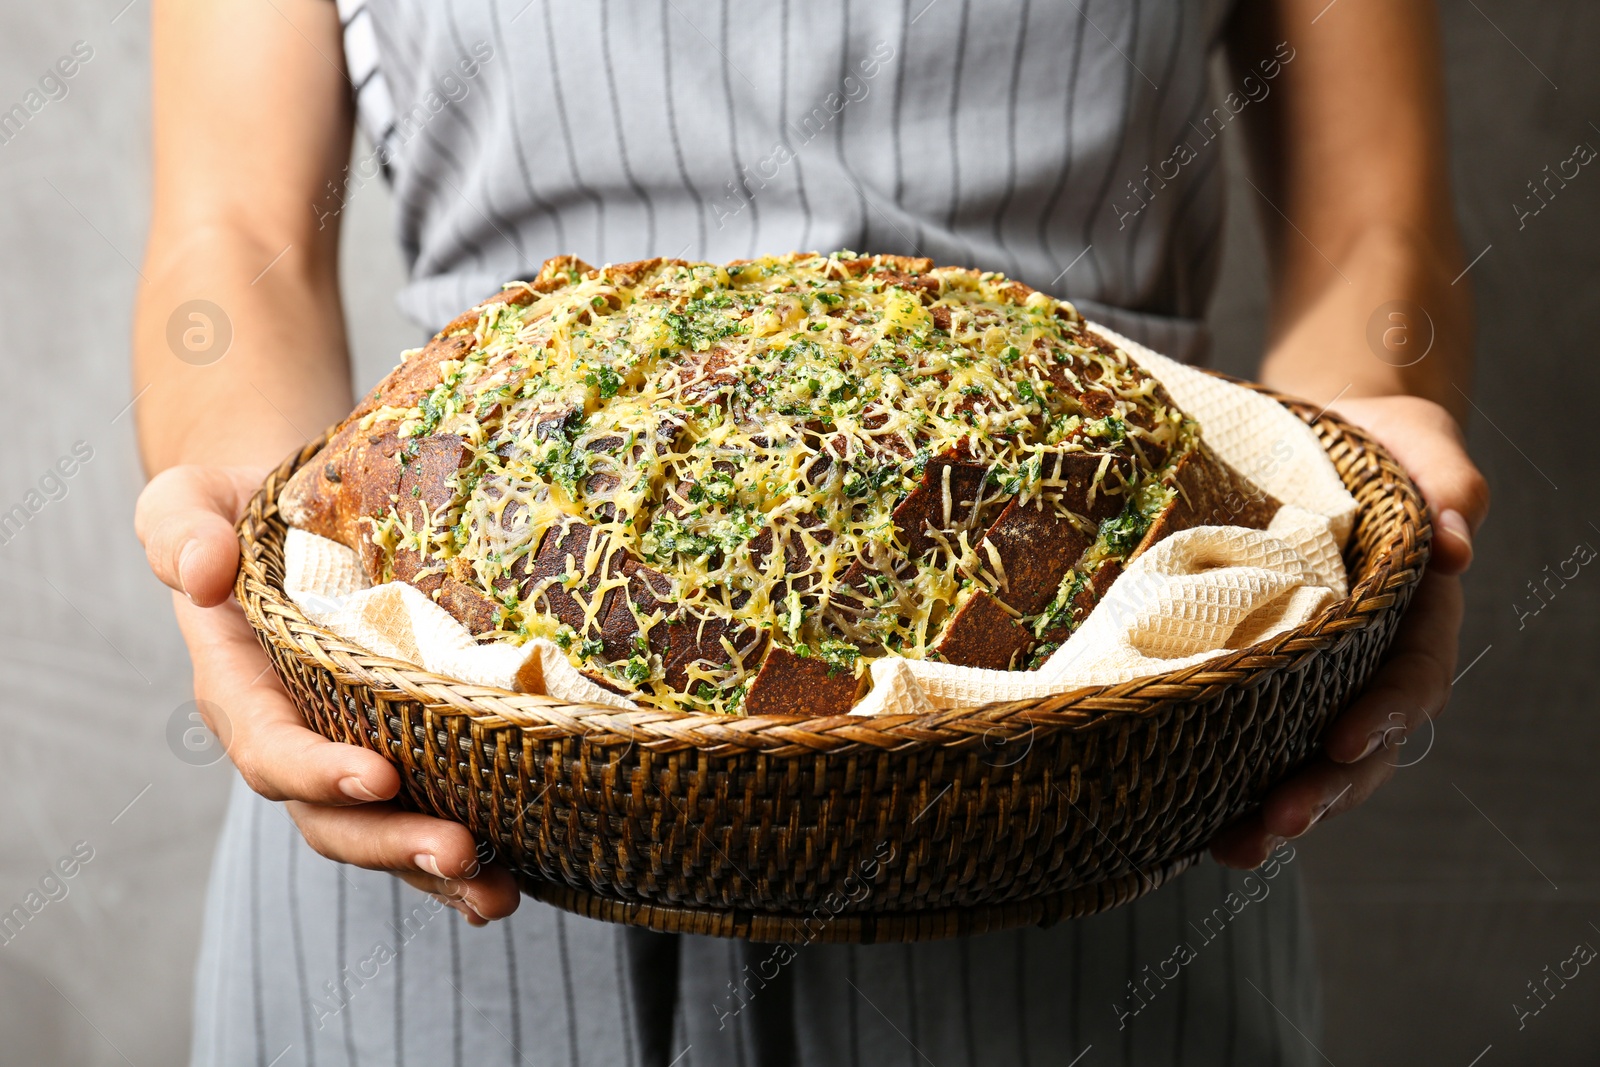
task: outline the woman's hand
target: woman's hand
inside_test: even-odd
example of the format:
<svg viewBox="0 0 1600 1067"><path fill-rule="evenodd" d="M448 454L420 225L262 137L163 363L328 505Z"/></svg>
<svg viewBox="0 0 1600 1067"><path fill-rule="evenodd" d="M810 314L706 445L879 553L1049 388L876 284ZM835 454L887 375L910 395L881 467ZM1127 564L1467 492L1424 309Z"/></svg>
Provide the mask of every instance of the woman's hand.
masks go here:
<svg viewBox="0 0 1600 1067"><path fill-rule="evenodd" d="M479 864L472 835L459 824L401 810L392 800L401 786L397 770L371 750L328 740L309 729L285 692L232 593L239 560L234 524L267 471L249 467L175 466L153 477L139 498L134 523L155 574L174 591L175 611L194 664L194 689L201 708L220 708L223 721L208 722L249 787L269 800L282 801L309 844L328 859L392 873L449 904L476 925L511 914L521 897L508 871Z"/></svg>
<svg viewBox="0 0 1600 1067"><path fill-rule="evenodd" d="M1446 705L1455 671L1463 605L1460 577L1472 561L1471 537L1489 512L1488 484L1466 454L1462 433L1453 418L1439 405L1410 395L1346 400L1337 406L1338 413L1367 430L1391 452L1421 489L1434 523L1432 557L1387 658L1363 692L1330 726L1321 752L1304 767L1271 789L1259 810L1226 827L1211 844L1212 855L1223 865L1247 869L1259 865L1281 840L1303 836L1316 822L1359 806L1387 781L1397 765L1386 754L1419 725L1438 716Z"/></svg>
<svg viewBox="0 0 1600 1067"><path fill-rule="evenodd" d="M479 865L470 833L458 824L401 811L392 801L400 789L399 773L377 752L329 741L309 729L292 704L231 593L240 559L233 524L273 461L349 411L353 404L339 286L338 214L322 210L347 176L355 109L342 57L340 13L324 0L216 0L206 4L158 2L152 13L153 208L134 329L136 409L142 458L152 478L139 499L134 522L155 574L174 590L175 611L194 663L195 696L218 711L209 724L250 787L285 807L313 848L330 859L395 873L414 886L441 896L476 922L509 914L520 900L507 871ZM172 340L199 302L227 340L198 354Z"/></svg>

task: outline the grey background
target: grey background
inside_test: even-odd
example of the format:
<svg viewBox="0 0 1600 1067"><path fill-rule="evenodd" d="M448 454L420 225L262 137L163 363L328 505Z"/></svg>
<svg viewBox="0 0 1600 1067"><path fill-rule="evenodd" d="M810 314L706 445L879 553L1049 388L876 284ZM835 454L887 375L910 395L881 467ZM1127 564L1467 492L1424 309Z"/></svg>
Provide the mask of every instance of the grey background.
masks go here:
<svg viewBox="0 0 1600 1067"><path fill-rule="evenodd" d="M1449 0L1444 4L1456 204L1478 299L1477 387L1471 446L1495 489L1495 513L1479 537L1461 665L1474 661L1431 748L1421 738L1388 788L1357 813L1325 825L1300 844L1326 984L1328 1063L1589 1063L1600 1046L1600 977L1586 969L1520 1024L1513 1004L1535 1007L1526 983L1541 980L1584 942L1600 946L1600 803L1590 775L1600 738L1596 704L1600 578L1587 567L1534 616L1528 588L1585 542L1600 548L1595 450L1585 446L1600 382L1594 339L1600 331L1600 169L1588 166L1520 229L1514 205L1581 141L1600 146L1600 12L1592 3ZM0 433L0 512L21 501L57 459L86 441L94 456L0 553L0 912L20 902L79 841L94 851L67 889L0 951L0 1060L21 1064L173 1064L185 1059L200 903L229 768L194 767L174 757L167 724L190 696L188 665L161 586L149 576L129 521L140 478L132 440L126 341L148 213L147 5L75 1L0 10L0 111L12 105L79 39L95 49L63 99L49 103L0 154L0 395L8 401ZM360 387L372 383L417 336L389 300L402 280L380 185L368 185L346 213L344 276ZM1224 283L1213 305L1217 366L1248 374L1259 351L1266 282L1251 188L1233 179Z"/></svg>

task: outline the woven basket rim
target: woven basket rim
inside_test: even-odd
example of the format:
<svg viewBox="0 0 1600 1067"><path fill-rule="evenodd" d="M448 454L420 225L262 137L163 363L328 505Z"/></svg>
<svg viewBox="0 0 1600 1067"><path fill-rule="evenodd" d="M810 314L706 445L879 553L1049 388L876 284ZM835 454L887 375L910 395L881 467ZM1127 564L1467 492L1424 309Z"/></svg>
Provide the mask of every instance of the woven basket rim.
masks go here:
<svg viewBox="0 0 1600 1067"><path fill-rule="evenodd" d="M732 716L644 707L637 710L571 701L464 682L371 652L306 619L280 585L268 580L257 530L269 532L282 483L321 448L332 428L285 459L262 483L237 524L242 556L235 592L260 640L285 642L296 656L332 672L340 682L366 685L377 695L419 701L435 713L575 735L595 744L638 743L655 750L694 748L710 751L821 752L852 748L887 749L932 742L1008 740L1052 727L1080 727L1105 717L1151 714L1172 699L1190 699L1227 687L1238 687L1297 657L1317 654L1363 626L1396 597L1396 588L1418 580L1425 565L1433 530L1421 494L1391 455L1365 431L1332 413L1259 384L1204 367L1199 370L1269 397L1312 427L1328 452L1341 441L1388 471L1400 497L1410 496L1415 507L1395 509L1420 517L1411 527L1399 521L1357 575L1350 575L1348 594L1307 622L1268 639L1185 668L1115 684L1082 687L1046 697L945 709L922 715L826 716L780 715ZM1332 459L1347 489L1361 462ZM1369 516L1359 510L1350 537ZM1415 564L1407 565L1404 558L1419 549Z"/></svg>

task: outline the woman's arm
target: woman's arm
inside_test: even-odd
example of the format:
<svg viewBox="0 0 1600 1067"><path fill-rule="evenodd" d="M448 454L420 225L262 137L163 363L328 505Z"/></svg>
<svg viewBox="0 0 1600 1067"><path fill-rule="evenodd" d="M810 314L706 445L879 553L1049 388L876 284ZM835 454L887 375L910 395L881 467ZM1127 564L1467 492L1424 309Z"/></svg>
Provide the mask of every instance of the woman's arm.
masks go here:
<svg viewBox="0 0 1600 1067"><path fill-rule="evenodd" d="M1436 524L1432 562L1385 664L1362 696L1331 725L1321 757L1272 791L1261 810L1225 831L1212 846L1219 860L1243 867L1260 862L1280 837L1298 837L1321 818L1359 805L1394 772L1390 749L1412 729L1441 712L1449 696L1462 609L1459 575L1471 562L1471 536L1488 512L1488 487L1467 455L1457 419L1464 415L1471 363L1470 300L1449 192L1437 26L1431 2L1418 0L1242 0L1227 39L1233 75L1240 82L1285 41L1293 51L1266 97L1242 112L1272 270L1272 309L1262 379L1277 389L1330 406L1380 439L1420 485Z"/></svg>
<svg viewBox="0 0 1600 1067"><path fill-rule="evenodd" d="M162 0L153 13L154 210L134 325L134 361L140 446L151 480L139 500L134 522L156 574L175 590L174 607L193 660L196 698L219 711L211 725L249 786L270 799L282 800L311 845L330 858L394 872L420 888L447 896L474 921L510 913L519 899L508 874L478 866L471 836L462 826L398 810L386 802L400 787L396 770L377 753L326 740L309 730L283 690L231 594L239 556L232 524L270 466L350 410L352 401L337 278L338 226L315 211L348 159L353 120L335 6L328 0Z"/></svg>
<svg viewBox="0 0 1600 1067"><path fill-rule="evenodd" d="M337 279L338 227L319 227L313 208L348 159L352 125L335 12L326 0L264 4L239 0L205 3L170 0L156 4L153 19L153 214L135 323L135 389L150 388L136 407L143 460L152 474L179 463L271 465L351 409L349 373ZM227 318L214 323L188 317L186 304L209 300ZM177 351L167 337L176 313ZM231 343L223 355L218 342L231 329Z"/></svg>
<svg viewBox="0 0 1600 1067"><path fill-rule="evenodd" d="M1285 40L1293 52L1268 96L1243 112L1250 163L1275 286L1263 378L1279 387L1321 403L1335 398L1406 394L1426 398L1462 417L1471 364L1470 294L1465 279L1453 285L1465 266L1452 212L1436 22L1431 0L1273 0L1267 3L1244 0L1227 41L1232 70L1241 79ZM1368 322L1381 306L1403 300L1425 309L1435 334L1430 354L1416 362L1428 327L1425 321L1406 322L1381 357L1368 345Z"/></svg>

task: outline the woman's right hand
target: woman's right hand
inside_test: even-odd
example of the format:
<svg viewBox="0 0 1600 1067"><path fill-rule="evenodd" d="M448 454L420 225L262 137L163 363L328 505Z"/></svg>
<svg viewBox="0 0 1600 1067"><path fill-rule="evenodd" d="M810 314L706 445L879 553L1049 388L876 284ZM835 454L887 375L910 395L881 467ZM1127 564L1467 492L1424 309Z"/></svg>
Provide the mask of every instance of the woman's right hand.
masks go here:
<svg viewBox="0 0 1600 1067"><path fill-rule="evenodd" d="M254 467L174 466L156 475L139 495L134 524L154 573L174 591L174 609L194 665L194 696L246 784L269 800L282 801L310 846L328 859L392 873L447 902L476 925L514 912L521 898L512 877L502 867L479 864L472 835L460 824L402 810L391 801L401 786L397 770L379 754L357 746L331 741L309 729L285 691L232 593L240 556L234 524L267 472Z"/></svg>

